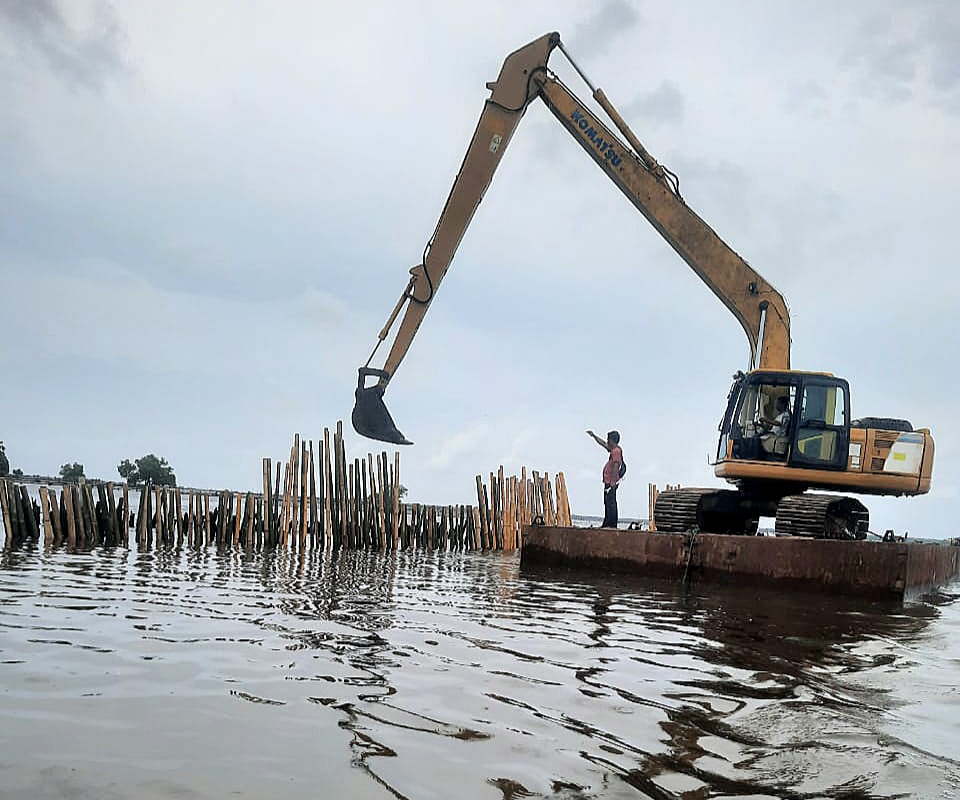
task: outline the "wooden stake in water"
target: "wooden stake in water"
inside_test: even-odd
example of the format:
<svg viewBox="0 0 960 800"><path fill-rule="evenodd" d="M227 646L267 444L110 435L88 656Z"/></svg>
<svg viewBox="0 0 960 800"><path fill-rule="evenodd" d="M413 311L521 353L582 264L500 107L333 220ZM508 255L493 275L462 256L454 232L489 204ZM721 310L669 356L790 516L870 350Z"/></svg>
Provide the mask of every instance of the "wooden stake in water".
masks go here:
<svg viewBox="0 0 960 800"><path fill-rule="evenodd" d="M129 547L129 541L130 518L129 495L128 486L125 481L122 488L122 497L123 515L120 528L121 534L121 542L124 547Z"/></svg>
<svg viewBox="0 0 960 800"><path fill-rule="evenodd" d="M136 540L138 547L144 547L146 542L147 512L147 501L148 493L145 489L141 489L140 494L140 499L136 521L137 525L137 533ZM65 498L69 495L65 488L64 493ZM72 520L72 507L69 513Z"/></svg>
<svg viewBox="0 0 960 800"><path fill-rule="evenodd" d="M158 546L166 542L166 522L164 518L164 499L162 487L158 486L154 488L154 496L156 508L156 542Z"/></svg>
<svg viewBox="0 0 960 800"><path fill-rule="evenodd" d="M310 486L308 470L310 466L309 453L306 442L301 442L300 459L300 465L299 530L299 544L301 552L305 549L307 536L310 508Z"/></svg>
<svg viewBox="0 0 960 800"><path fill-rule="evenodd" d="M2 516L5 534L4 539L4 549L8 550L12 547L13 541L13 523L10 510L10 505L8 497L8 483L5 479L0 479L0 511L2 511Z"/></svg>
<svg viewBox="0 0 960 800"><path fill-rule="evenodd" d="M309 446L309 492L310 498L309 527L312 544L316 545L319 540L318 521L319 504L317 494L316 467L314 455L314 442L310 439ZM320 463L321 470L320 483L322 493L322 462Z"/></svg>
<svg viewBox="0 0 960 800"><path fill-rule="evenodd" d="M272 471L270 458L264 458L262 464L263 490L263 528L264 544L269 546L272 541L272 521L270 517L269 510L271 506L271 477Z"/></svg>
<svg viewBox="0 0 960 800"><path fill-rule="evenodd" d="M120 543L120 527L118 523L116 499L114 493L114 486L112 482L108 482L106 485L107 502L105 511L108 517L108 525L109 535L112 541L115 545Z"/></svg>
<svg viewBox="0 0 960 800"><path fill-rule="evenodd" d="M53 529L53 542L54 546L58 546L62 544L64 540L64 535L60 507L58 503L56 489L50 489L51 520Z"/></svg>
<svg viewBox="0 0 960 800"><path fill-rule="evenodd" d="M324 518L323 525L324 532L333 547L333 536L334 524L332 515L336 507L334 501L334 481L331 454L331 441L329 428L324 427L323 453L322 457L324 465L325 485L324 507L323 514Z"/></svg>
<svg viewBox="0 0 960 800"><path fill-rule="evenodd" d="M395 451L395 460L393 474L393 496L393 549L396 550L398 545L400 524L400 489L401 485L400 478L400 460L399 451Z"/></svg>
<svg viewBox="0 0 960 800"><path fill-rule="evenodd" d="M255 516L254 497L252 492L246 493L244 518L245 522L245 532L244 536L245 542L245 546L249 551L254 545L254 522Z"/></svg>
<svg viewBox="0 0 960 800"><path fill-rule="evenodd" d="M281 486L281 462L276 462L274 490L272 498L274 503L271 510L274 520L275 538L272 544L277 545L280 541L280 509L282 501Z"/></svg>
<svg viewBox="0 0 960 800"><path fill-rule="evenodd" d="M21 505L21 519L25 521L24 530L24 537L34 541L39 535L39 520L36 519L32 502L29 496L26 486L21 485L19 489Z"/></svg>
<svg viewBox="0 0 960 800"><path fill-rule="evenodd" d="M51 518L48 490L46 486L41 486L39 491L41 503L41 511L43 519L44 539L44 544L50 546L53 542L53 528Z"/></svg>
<svg viewBox="0 0 960 800"><path fill-rule="evenodd" d="M209 500L209 496L207 492L199 492L197 499L197 514L198 536L197 543L199 547L206 547L210 542L210 521L208 505Z"/></svg>

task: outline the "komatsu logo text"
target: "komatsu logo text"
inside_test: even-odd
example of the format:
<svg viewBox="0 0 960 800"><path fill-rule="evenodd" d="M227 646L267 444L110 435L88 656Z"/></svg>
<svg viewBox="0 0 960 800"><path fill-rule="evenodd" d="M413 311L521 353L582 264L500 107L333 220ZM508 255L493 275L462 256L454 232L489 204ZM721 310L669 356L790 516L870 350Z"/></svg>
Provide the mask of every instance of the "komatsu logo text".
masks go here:
<svg viewBox="0 0 960 800"><path fill-rule="evenodd" d="M612 143L606 141L602 137L590 123L589 119L581 110L574 110L571 115L571 120L575 122L586 138L588 138L602 155L615 167L619 166L621 162L621 157L617 155Z"/></svg>

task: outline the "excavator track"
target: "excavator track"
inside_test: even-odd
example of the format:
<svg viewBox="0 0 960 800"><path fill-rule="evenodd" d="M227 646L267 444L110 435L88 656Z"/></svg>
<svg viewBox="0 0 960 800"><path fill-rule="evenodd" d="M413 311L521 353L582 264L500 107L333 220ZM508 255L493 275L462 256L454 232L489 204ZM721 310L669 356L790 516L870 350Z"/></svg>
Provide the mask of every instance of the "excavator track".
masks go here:
<svg viewBox="0 0 960 800"><path fill-rule="evenodd" d="M665 533L683 533L695 530L714 533L754 535L757 529L755 512L747 512L748 499L734 491L703 488L679 488L660 492L657 496L654 514L656 530ZM827 494L806 493L783 497L776 505L776 534L827 539L864 539L869 526L869 513L866 507L854 498Z"/></svg>
<svg viewBox="0 0 960 800"><path fill-rule="evenodd" d="M869 525L869 513L866 507L854 498L834 495L807 493L783 497L778 504L776 518L777 534L830 539L865 539Z"/></svg>
<svg viewBox="0 0 960 800"><path fill-rule="evenodd" d="M718 490L706 488L681 488L662 491L657 494L654 515L655 526L658 532L671 533L682 533L700 529L700 522L699 509L701 501L704 496L716 494Z"/></svg>

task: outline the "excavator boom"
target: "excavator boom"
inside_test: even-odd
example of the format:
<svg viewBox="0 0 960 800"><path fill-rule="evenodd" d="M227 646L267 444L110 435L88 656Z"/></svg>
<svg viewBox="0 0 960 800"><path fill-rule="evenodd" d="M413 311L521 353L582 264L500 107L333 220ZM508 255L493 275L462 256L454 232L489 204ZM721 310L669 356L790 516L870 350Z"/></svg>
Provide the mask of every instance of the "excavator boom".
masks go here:
<svg viewBox="0 0 960 800"><path fill-rule="evenodd" d="M480 202L529 103L538 94L539 86L533 81L534 75L544 75L550 54L560 41L558 33L550 33L507 56L496 82L487 85L492 95L485 103L480 119L433 235L425 248L422 262L410 270L411 277L390 317L378 337L378 342L366 365L360 369L352 422L357 432L370 438L395 444L411 444L397 428L383 402L384 389L408 350ZM382 370L371 369L369 365L380 344L386 339L393 324L405 304L406 310ZM367 387L366 382L370 377L378 379L374 385Z"/></svg>
<svg viewBox="0 0 960 800"><path fill-rule="evenodd" d="M538 96L586 152L738 319L750 343L751 367L785 370L790 368L789 312L781 295L740 257L682 200L675 177L648 153L604 95L589 83L593 97L632 146L632 150L547 69L547 62L554 49L563 47L558 33L548 33L508 56L496 81L487 85L491 91L463 162L420 264L412 268L407 286L378 337L378 342L366 364L360 368L352 423L360 435L396 444L410 444L397 428L383 402L384 390L407 352L483 196L528 105ZM370 363L402 311L402 319L382 369L371 368Z"/></svg>
<svg viewBox="0 0 960 800"><path fill-rule="evenodd" d="M789 312L782 295L733 250L682 199L675 180L658 164L648 157L646 161L628 148L557 79L551 78L542 82L540 97L559 121L621 191L734 315L740 323L749 341L752 368L790 370ZM629 136L635 138L600 90L595 90L594 97Z"/></svg>

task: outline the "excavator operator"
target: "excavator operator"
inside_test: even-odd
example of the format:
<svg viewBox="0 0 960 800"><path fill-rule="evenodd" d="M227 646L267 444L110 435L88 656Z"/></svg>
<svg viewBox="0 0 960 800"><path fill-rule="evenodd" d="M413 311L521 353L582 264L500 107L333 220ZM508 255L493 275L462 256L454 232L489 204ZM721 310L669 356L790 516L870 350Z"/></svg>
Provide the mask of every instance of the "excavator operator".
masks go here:
<svg viewBox="0 0 960 800"><path fill-rule="evenodd" d="M760 417L761 424L767 432L761 436L761 444L766 453L784 457L786 454L791 416L789 409L789 398L785 395L780 395L776 401L776 416L772 419Z"/></svg>

